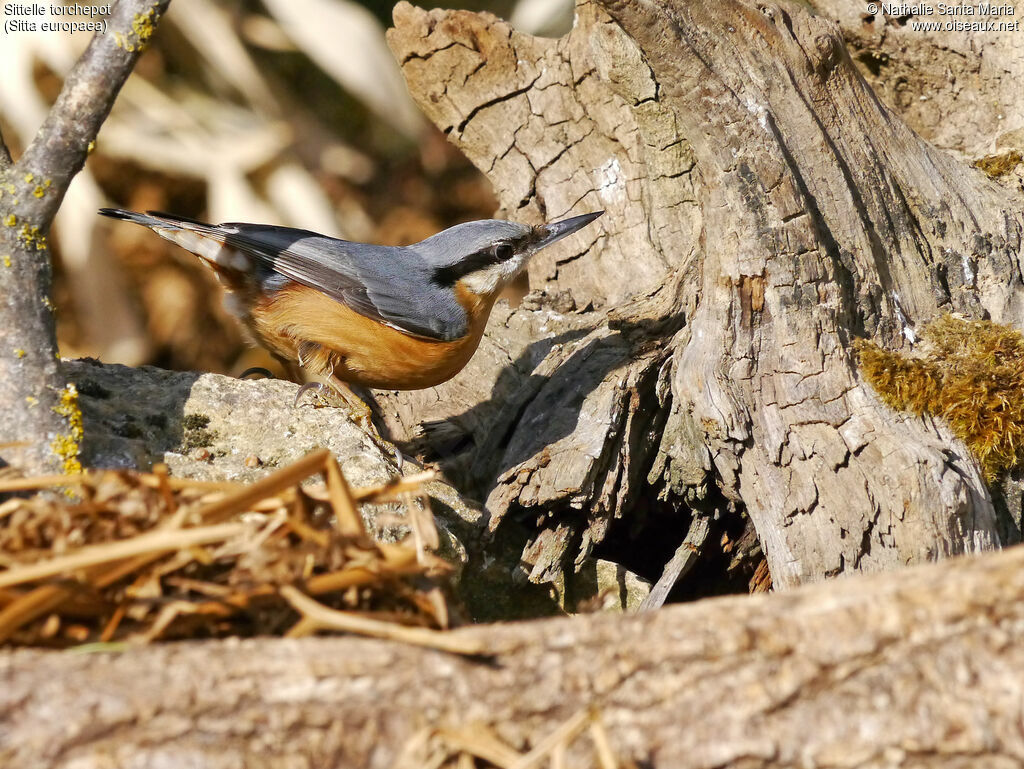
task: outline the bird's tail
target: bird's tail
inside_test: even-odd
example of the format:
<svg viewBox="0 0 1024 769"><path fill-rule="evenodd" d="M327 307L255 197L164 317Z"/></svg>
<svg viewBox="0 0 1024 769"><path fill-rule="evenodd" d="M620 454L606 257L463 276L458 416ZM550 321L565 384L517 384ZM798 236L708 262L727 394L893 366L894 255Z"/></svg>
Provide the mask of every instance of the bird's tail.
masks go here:
<svg viewBox="0 0 1024 769"><path fill-rule="evenodd" d="M212 225L196 220L172 214L156 211L149 211L145 213L135 212L117 208L101 208L98 213L108 217L128 221L150 227L161 226L172 226L197 227L213 229Z"/></svg>
<svg viewBox="0 0 1024 769"><path fill-rule="evenodd" d="M241 256L235 249L225 246L226 234L221 227L185 217L156 211L142 213L112 208L100 208L99 213L105 216L138 224L149 228L162 237L186 249L202 259L219 272L223 269L235 271L241 271L247 268L248 260Z"/></svg>

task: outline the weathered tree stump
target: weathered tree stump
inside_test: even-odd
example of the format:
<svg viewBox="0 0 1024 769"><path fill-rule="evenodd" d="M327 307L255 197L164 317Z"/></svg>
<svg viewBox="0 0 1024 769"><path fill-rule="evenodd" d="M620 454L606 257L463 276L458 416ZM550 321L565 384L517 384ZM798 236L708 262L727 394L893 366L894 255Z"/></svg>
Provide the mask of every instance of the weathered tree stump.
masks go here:
<svg viewBox="0 0 1024 769"><path fill-rule="evenodd" d="M381 395L381 410L396 437L409 440L423 418L449 421L424 437L460 485L485 497L492 528L508 518L529 518L532 534L523 551L535 581L551 579L602 540L616 517L635 519L654 509L677 516L680 540L691 517L742 505L757 528L775 584L782 587L854 570L869 571L999 546L997 516L974 459L941 423L893 413L859 377L852 341L865 336L891 348L909 348L917 326L947 310L1019 325L1023 318L1020 196L919 138L869 87L849 57L837 24L794 3L580 0L572 33L558 40L528 37L489 14L421 10L400 2L389 39L415 98L431 119L492 179L505 215L531 223L603 207L607 214L566 246L541 253L530 271L536 294L521 309L496 312L481 352L466 373L433 391Z"/></svg>

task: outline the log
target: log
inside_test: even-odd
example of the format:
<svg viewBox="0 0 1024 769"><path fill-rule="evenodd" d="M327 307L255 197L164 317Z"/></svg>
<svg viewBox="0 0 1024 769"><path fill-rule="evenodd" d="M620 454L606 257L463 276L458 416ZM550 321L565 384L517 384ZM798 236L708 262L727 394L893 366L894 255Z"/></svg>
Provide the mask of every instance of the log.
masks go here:
<svg viewBox="0 0 1024 769"><path fill-rule="evenodd" d="M397 643L338 638L180 643L93 654L26 650L0 653L0 763L8 769L106 766L281 767L422 768L431 756L495 735L511 751L524 753L582 714L597 719L621 767L629 760L652 769L831 767L1012 767L1024 760L1020 715L1024 687L1024 547L995 554L961 558L883 575L861 575L770 595L714 599L626 617L594 615L463 629L455 635L484 644L486 656L465 658ZM593 738L585 733L568 745L566 767L595 767Z"/></svg>
<svg viewBox="0 0 1024 769"><path fill-rule="evenodd" d="M458 487L485 499L492 529L525 524L524 559L533 581L555 580L605 540L617 520L639 529L654 518L675 526L681 542L693 517L749 515L764 547L774 584L782 588L853 571L876 571L1000 546L1000 523L975 459L941 422L892 412L862 380L851 345L863 336L891 349L911 350L921 325L946 311L1022 325L1022 196L922 140L872 91L850 58L839 25L796 3L600 0L577 3L575 26L561 40L531 38L489 14L420 10L399 2L389 38L416 102L491 180L506 216L533 223L602 207L607 214L572 241L539 254L529 273L535 291L519 309L500 308L468 372L433 391L379 394L379 403L392 435L438 457Z"/></svg>

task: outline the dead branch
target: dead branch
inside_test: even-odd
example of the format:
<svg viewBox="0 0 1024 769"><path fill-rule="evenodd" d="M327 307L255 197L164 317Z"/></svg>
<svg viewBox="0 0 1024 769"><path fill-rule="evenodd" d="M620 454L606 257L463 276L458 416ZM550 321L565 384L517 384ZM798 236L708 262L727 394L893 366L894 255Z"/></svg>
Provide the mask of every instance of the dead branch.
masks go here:
<svg viewBox="0 0 1024 769"><path fill-rule="evenodd" d="M4 289L0 304L0 405L6 415L0 440L28 444L22 451L4 451L0 465L12 464L31 472L78 469L78 449L82 437L73 388L68 390L58 364L51 294L51 268L46 237L52 220L74 175L81 169L118 92L155 29L170 0L120 0L107 20L107 33L96 35L68 77L44 124L19 160L13 163L5 146L0 164L0 260Z"/></svg>

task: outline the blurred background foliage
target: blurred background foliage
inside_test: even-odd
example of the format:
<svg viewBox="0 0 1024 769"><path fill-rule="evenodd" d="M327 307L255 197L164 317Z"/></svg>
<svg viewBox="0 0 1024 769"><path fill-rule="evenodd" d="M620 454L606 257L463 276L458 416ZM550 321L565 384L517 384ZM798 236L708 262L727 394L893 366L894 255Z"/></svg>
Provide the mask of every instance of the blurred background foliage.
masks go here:
<svg viewBox="0 0 1024 769"><path fill-rule="evenodd" d="M52 231L59 343L64 357L93 356L106 362L236 374L249 366L276 367L264 352L252 348L221 305L217 282L192 256L145 230L98 217L100 206L163 210L212 221L255 221L299 227L354 240L392 244L414 242L457 222L491 216L497 207L489 183L417 112L383 37L394 3L388 0L175 0L153 41L124 88L83 171L72 184ZM23 33L4 36L0 47L0 129L16 156L30 141L58 93L63 78L89 41L88 35ZM450 0L448 7L496 13L526 32L553 36L565 33L573 21L571 0Z"/></svg>

